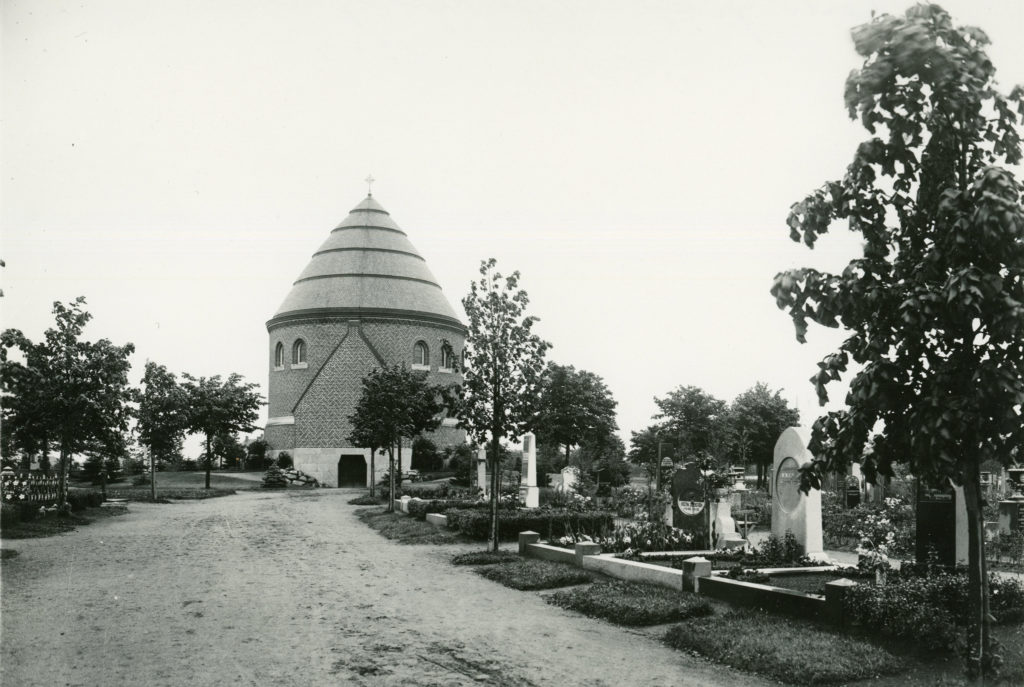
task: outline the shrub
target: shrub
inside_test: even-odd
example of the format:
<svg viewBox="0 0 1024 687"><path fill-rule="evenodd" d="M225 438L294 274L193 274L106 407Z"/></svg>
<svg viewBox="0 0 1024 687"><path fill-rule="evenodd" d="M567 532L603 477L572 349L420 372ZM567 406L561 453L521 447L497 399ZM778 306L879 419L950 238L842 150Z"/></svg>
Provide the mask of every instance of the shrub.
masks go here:
<svg viewBox="0 0 1024 687"><path fill-rule="evenodd" d="M444 513L449 510L459 508L463 509L476 507L478 502L471 500L445 500L435 499L433 500L410 501L408 504L408 514L420 520L424 520L427 513ZM486 505L481 503L481 506Z"/></svg>
<svg viewBox="0 0 1024 687"><path fill-rule="evenodd" d="M514 562L520 560L518 554L511 551L502 550L497 552L491 551L475 551L458 555L452 559L452 565L484 565Z"/></svg>
<svg viewBox="0 0 1024 687"><path fill-rule="evenodd" d="M520 560L507 564L477 568L476 572L488 579L518 590L534 590L549 589L587 583L593 580L588 572L568 565L540 560Z"/></svg>
<svg viewBox="0 0 1024 687"><path fill-rule="evenodd" d="M592 617L599 617L621 625L636 626L659 624L712 614L712 607L706 599L692 594L682 594L678 591L629 582L617 581L609 583L599 583L586 588L562 591L547 597L548 602L560 607L576 611Z"/></svg>
<svg viewBox="0 0 1024 687"><path fill-rule="evenodd" d="M789 684L813 685L840 684L884 674L900 673L904 666L897 658L885 650L854 638L835 633L813 624L754 611L732 611L721 616L698 618L675 626L666 633L664 640L672 648L695 652L735 668L768 676Z"/></svg>
<svg viewBox="0 0 1024 687"><path fill-rule="evenodd" d="M277 458L277 467L284 469L288 469L293 468L294 464L292 456L286 451L282 451Z"/></svg>
<svg viewBox="0 0 1024 687"><path fill-rule="evenodd" d="M99 507L103 502L103 496L101 491L72 489L68 491L66 500L68 504L73 512L78 512L90 507Z"/></svg>
<svg viewBox="0 0 1024 687"><path fill-rule="evenodd" d="M5 527L12 526L20 522L20 507L14 504L2 503L0 506L0 527Z"/></svg>
<svg viewBox="0 0 1024 687"><path fill-rule="evenodd" d="M887 497L881 504L863 503L849 509L842 507L839 496L832 494L822 500L823 510L822 514L823 536L826 547L849 548L859 545L863 540L871 541L874 548L884 546L887 554L893 556L903 556L911 554L914 550L916 533L916 517L911 500L901 496Z"/></svg>
<svg viewBox="0 0 1024 687"><path fill-rule="evenodd" d="M518 538L519 532L528 530L537 532L549 540L568 534L588 533L599 536L611 530L614 518L611 513L601 511L585 512L576 512L536 509L529 510L499 510L498 535L501 540L512 540ZM489 539L490 513L486 509L453 509L446 512L449 528L454 529L471 538L485 540Z"/></svg>

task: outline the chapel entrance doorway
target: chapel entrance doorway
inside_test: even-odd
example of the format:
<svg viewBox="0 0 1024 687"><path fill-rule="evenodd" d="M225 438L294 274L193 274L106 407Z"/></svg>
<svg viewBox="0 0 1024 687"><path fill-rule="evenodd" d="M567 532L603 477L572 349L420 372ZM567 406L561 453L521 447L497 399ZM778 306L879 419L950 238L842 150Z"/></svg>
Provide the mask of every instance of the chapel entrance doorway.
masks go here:
<svg viewBox="0 0 1024 687"><path fill-rule="evenodd" d="M364 456L351 454L347 455L343 454L340 458L338 464L338 487L345 488L362 488L367 486L367 473L366 462Z"/></svg>

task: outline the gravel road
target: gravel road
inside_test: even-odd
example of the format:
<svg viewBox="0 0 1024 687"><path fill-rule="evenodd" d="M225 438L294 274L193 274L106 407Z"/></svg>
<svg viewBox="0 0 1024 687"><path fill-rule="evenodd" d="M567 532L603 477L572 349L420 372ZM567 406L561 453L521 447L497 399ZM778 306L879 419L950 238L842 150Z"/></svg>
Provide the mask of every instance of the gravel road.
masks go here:
<svg viewBox="0 0 1024 687"><path fill-rule="evenodd" d="M347 502L356 492L326 489L313 491L245 492L229 497L165 505L131 504L127 516L105 519L71 533L45 539L4 541L21 555L3 561L0 682L5 686L53 686L364 685L654 686L766 685L771 683L665 648L653 633L625 629L549 606L540 594L512 591L447 562L457 552L483 548L478 545L438 547L398 545L384 539L357 520Z"/></svg>

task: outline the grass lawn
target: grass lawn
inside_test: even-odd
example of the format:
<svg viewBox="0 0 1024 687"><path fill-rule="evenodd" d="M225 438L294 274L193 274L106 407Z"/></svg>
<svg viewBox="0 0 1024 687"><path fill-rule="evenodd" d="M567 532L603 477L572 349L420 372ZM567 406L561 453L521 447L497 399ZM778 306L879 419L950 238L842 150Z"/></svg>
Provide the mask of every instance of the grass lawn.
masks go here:
<svg viewBox="0 0 1024 687"><path fill-rule="evenodd" d="M6 525L0 531L0 536L5 540L47 537L65 532L74 531L77 527L87 525L96 520L125 514L128 510L124 507L112 506L107 507L87 508L81 511L62 516L50 514L32 521L24 521Z"/></svg>
<svg viewBox="0 0 1024 687"><path fill-rule="evenodd" d="M464 543L471 541L454 532L443 528L438 528L425 522L396 512L389 513L380 508L364 508L356 511L357 517L370 527L386 538L404 544L429 544L433 545L442 544Z"/></svg>
<svg viewBox="0 0 1024 687"><path fill-rule="evenodd" d="M681 650L695 652L715 661L792 684L807 685L847 684L854 681L905 672L910 666L907 661L863 640L836 633L819 625L754 611L731 611L721 615L694 619L672 627L663 638L668 645Z"/></svg>
<svg viewBox="0 0 1024 687"><path fill-rule="evenodd" d="M202 499L230 495L239 490L260 489L263 472L230 473L232 472L211 472L211 489L205 489L205 471L169 471L157 473L157 491L158 499ZM128 480L107 485L107 498L123 498L134 501L149 501L151 489L149 485L136 486ZM98 491L101 487L83 484L82 487Z"/></svg>
<svg viewBox="0 0 1024 687"><path fill-rule="evenodd" d="M518 554L509 550L500 550L496 552L490 551L475 551L457 555L452 560L452 565L484 565L505 563L509 563L521 560Z"/></svg>
<svg viewBox="0 0 1024 687"><path fill-rule="evenodd" d="M667 623L713 614L713 609L707 599L691 594L649 585L620 581L613 581L555 593L545 598L549 603L593 617L599 617L614 623L629 626L641 626Z"/></svg>
<svg viewBox="0 0 1024 687"><path fill-rule="evenodd" d="M476 572L488 579L518 590L534 590L551 589L593 582L592 574L569 565L540 560L522 559L508 564L477 568Z"/></svg>

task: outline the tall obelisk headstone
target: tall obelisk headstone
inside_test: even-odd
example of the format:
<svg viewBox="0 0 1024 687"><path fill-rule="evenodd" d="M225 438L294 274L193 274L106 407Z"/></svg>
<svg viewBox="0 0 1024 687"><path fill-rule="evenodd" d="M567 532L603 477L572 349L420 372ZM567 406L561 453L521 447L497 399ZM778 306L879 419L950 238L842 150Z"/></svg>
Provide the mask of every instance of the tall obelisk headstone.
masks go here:
<svg viewBox="0 0 1024 687"><path fill-rule="evenodd" d="M824 559L821 513L821 491L813 488L807 495L800 491L800 477L799 468L813 460L814 456L807 449L809 436L805 428L791 427L783 431L775 445L772 478L772 534L781 539L787 531L791 531L803 548L804 554L811 558Z"/></svg>
<svg viewBox="0 0 1024 687"><path fill-rule="evenodd" d="M487 453L485 448L479 448L477 454L477 487L483 491L484 495L489 495L489 484L487 478Z"/></svg>
<svg viewBox="0 0 1024 687"><path fill-rule="evenodd" d="M534 433L528 432L523 436L523 449L521 475L520 498L527 508L539 508L539 490L537 486L536 467L536 441Z"/></svg>

